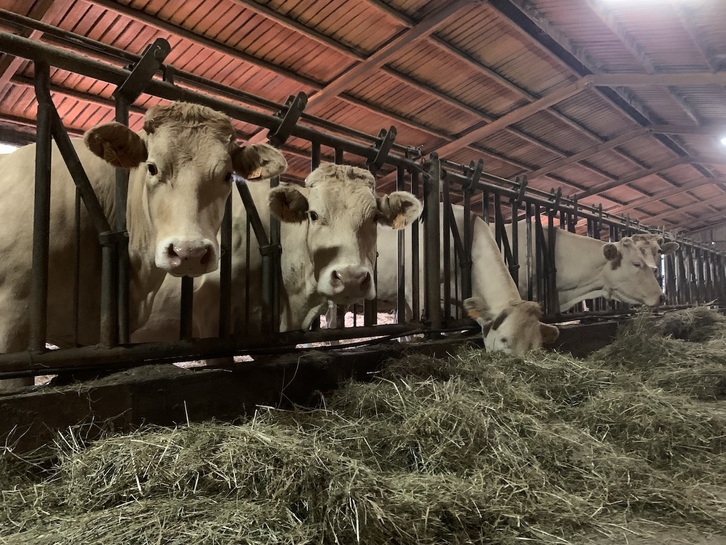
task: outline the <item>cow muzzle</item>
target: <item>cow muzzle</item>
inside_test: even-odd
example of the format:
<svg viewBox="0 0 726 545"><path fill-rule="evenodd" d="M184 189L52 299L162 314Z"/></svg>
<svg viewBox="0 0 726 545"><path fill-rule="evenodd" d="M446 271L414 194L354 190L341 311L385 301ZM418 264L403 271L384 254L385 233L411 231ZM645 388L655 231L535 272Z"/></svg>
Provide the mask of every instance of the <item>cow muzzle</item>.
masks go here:
<svg viewBox="0 0 726 545"><path fill-rule="evenodd" d="M371 271L367 268L362 266L347 266L334 269L330 272L329 283L331 299L340 304L347 303L351 303L360 300L361 298L368 299L375 297L375 293Z"/></svg>
<svg viewBox="0 0 726 545"><path fill-rule="evenodd" d="M199 276L215 270L217 266L217 255L216 246L212 240L204 239L167 238L160 242L157 248L155 263L161 269L174 276Z"/></svg>

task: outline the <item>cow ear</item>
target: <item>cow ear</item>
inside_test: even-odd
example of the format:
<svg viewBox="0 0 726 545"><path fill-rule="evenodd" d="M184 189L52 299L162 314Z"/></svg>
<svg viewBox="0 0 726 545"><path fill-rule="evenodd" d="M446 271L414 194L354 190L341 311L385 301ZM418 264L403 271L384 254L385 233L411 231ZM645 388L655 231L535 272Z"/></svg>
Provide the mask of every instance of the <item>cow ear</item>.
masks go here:
<svg viewBox="0 0 726 545"><path fill-rule="evenodd" d="M270 145L264 144L255 144L243 147L238 146L233 144L233 148L230 153L235 172L248 179L259 179L270 178L284 172L287 167L287 163L282 153Z"/></svg>
<svg viewBox="0 0 726 545"><path fill-rule="evenodd" d="M485 304L483 300L477 297L471 297L463 300L463 306L466 311L468 316L473 319L476 320L486 314L487 314L487 309Z"/></svg>
<svg viewBox="0 0 726 545"><path fill-rule="evenodd" d="M269 208L272 214L283 222L297 223L305 220L309 206L308 201L301 189L295 186L287 185L282 185L271 189L269 196Z"/></svg>
<svg viewBox="0 0 726 545"><path fill-rule="evenodd" d="M128 169L134 168L146 160L148 155L145 143L139 135L121 123L114 122L95 127L87 131L84 135L84 141L87 147L96 155L116 167Z"/></svg>
<svg viewBox="0 0 726 545"><path fill-rule="evenodd" d="M661 245L661 250L664 255L668 255L672 254L679 249L680 245L676 242L667 242Z"/></svg>
<svg viewBox="0 0 726 545"><path fill-rule="evenodd" d="M608 260L611 261L617 258L620 254L617 245L613 243L606 243L602 249L604 257Z"/></svg>
<svg viewBox="0 0 726 545"><path fill-rule="evenodd" d="M388 195L377 197L378 219L379 223L390 226L395 229L401 229L418 218L422 211L422 204L414 195L408 192L401 191L397 191Z"/></svg>
<svg viewBox="0 0 726 545"><path fill-rule="evenodd" d="M555 326L547 324L540 323L540 329L542 337L543 343L548 344L554 342L559 336L559 329Z"/></svg>

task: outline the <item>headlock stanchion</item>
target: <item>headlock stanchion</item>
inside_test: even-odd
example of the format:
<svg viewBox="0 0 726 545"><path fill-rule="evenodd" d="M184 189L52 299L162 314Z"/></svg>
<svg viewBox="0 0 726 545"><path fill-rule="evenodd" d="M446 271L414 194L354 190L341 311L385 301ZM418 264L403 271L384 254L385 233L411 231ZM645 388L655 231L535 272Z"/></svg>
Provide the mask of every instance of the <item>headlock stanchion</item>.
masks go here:
<svg viewBox="0 0 726 545"><path fill-rule="evenodd" d="M476 329L469 320L460 320L460 302L472 293L472 209L481 194L481 216L492 225L514 282L528 280L529 298L542 302L548 320L610 316L624 309L589 303L590 313L568 311L558 315L556 248L560 229L614 241L636 233L657 233L664 241L676 238L663 230L651 230L634 220L604 213L601 206L590 206L562 196L561 191L549 192L529 187L525 176L509 181L484 172L483 160L464 166L446 161L445 175L436 153L424 160L394 143L397 129L382 130L374 137L305 114L306 94L298 93L280 105L162 65L169 45L157 40L140 57L100 44L97 50L128 63L129 70L0 31L0 51L35 61L38 107L33 252L31 327L28 354L0 354L0 378L30 375L77 368L130 366L151 361L176 361L292 349L297 343L423 332L433 337L446 325ZM398 234L397 302L398 325L375 325L376 302L366 302L363 327L331 331L275 333L273 348L269 338L242 341L234 334L232 307L233 197L227 200L221 234L219 339L192 340L192 297L182 296L181 342L128 345L102 350L93 346L46 351L49 239L51 138L55 140L76 184L76 218L83 204L97 233L102 252L101 343L111 347L128 341L127 293L122 261L127 245L125 215L118 209L112 225L105 216L59 118L50 96L50 65L119 86L114 94L118 121L128 122L128 110L141 91L162 99L198 102L244 122L268 129L270 143L283 147L290 136L310 143L310 164L313 169L320 164L323 146L333 151L336 164L345 158L353 164L364 165L374 174L393 169L397 191L409 184L411 192L424 198L424 219ZM724 255L705 245L678 237L679 253L663 257L662 280L670 307L718 300L723 305L726 283ZM267 231L256 208L245 182L236 184L247 213L248 229L241 235L248 258L253 235L262 257L263 320L271 334L280 328L280 223L273 218ZM464 204L464 223L459 229L451 205L459 195ZM223 99L174 85L172 79L192 83ZM412 323L406 323L406 282L410 282ZM78 324L78 294L82 288L76 274L74 323ZM246 283L246 323L250 321L250 284ZM124 184L118 183L117 204L123 202ZM187 295L192 294L192 280L182 279ZM57 31L60 40L72 39L71 33ZM91 48L92 39L76 42ZM410 271L406 256L410 236ZM525 221L521 234L516 223ZM161 70L164 80L152 76ZM418 282L422 266L424 285ZM325 133L311 125L332 130ZM418 249L422 239L423 257Z"/></svg>

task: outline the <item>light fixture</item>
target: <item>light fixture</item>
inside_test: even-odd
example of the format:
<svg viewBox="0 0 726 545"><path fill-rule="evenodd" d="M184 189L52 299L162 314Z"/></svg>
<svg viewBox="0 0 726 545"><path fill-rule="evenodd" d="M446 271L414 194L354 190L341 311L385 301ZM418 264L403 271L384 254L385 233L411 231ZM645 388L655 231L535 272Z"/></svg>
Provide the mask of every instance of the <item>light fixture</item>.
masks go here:
<svg viewBox="0 0 726 545"><path fill-rule="evenodd" d="M720 138L720 143L725 146L726 146L726 136Z"/></svg>

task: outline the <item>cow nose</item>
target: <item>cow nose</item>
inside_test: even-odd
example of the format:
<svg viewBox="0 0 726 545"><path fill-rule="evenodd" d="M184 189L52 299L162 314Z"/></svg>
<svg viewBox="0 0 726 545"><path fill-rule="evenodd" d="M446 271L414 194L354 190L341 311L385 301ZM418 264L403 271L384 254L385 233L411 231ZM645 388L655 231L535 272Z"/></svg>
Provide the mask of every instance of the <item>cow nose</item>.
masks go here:
<svg viewBox="0 0 726 545"><path fill-rule="evenodd" d="M157 260L157 265L171 274L177 276L187 275L196 276L213 271L216 265L214 244L208 239L167 239L163 244L161 254Z"/></svg>
<svg viewBox="0 0 726 545"><path fill-rule="evenodd" d="M367 296L372 287L372 277L369 269L361 266L349 266L333 270L330 277L333 294L339 299L344 298L349 298L356 299Z"/></svg>

